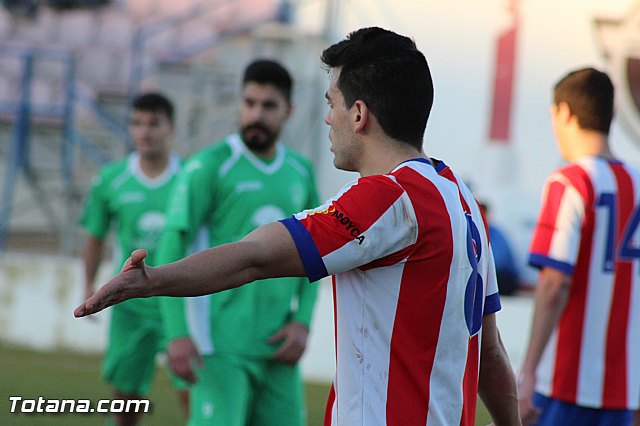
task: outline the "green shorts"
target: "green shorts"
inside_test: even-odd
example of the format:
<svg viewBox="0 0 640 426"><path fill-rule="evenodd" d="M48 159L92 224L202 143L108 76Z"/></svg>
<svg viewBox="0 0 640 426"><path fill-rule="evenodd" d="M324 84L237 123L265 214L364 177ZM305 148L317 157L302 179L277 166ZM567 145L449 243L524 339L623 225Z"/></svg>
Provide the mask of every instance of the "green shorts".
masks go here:
<svg viewBox="0 0 640 426"><path fill-rule="evenodd" d="M160 319L156 316L141 315L131 310L126 304L112 306L107 349L105 355L102 371L102 378L117 390L124 393L138 395L148 395L155 371L157 354L165 349L165 343ZM187 383L171 374L172 383L178 389L187 389Z"/></svg>
<svg viewBox="0 0 640 426"><path fill-rule="evenodd" d="M266 426L270 425L287 426L301 426L306 424L306 413L303 396L303 387L298 366L292 366L268 360L256 360L230 355L212 355L203 357L204 367L197 370L197 383L190 387L190 411L189 426Z"/></svg>

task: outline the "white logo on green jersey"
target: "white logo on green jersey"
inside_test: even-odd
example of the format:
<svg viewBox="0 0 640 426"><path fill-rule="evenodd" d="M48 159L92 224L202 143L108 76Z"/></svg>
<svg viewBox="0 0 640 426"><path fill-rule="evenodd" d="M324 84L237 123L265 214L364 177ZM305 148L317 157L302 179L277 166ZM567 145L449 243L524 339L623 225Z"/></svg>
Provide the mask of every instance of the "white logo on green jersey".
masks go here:
<svg viewBox="0 0 640 426"><path fill-rule="evenodd" d="M145 199L145 194L141 192L124 192L120 195L119 199L122 204L127 204L143 202Z"/></svg>
<svg viewBox="0 0 640 426"><path fill-rule="evenodd" d="M148 248L154 247L158 244L162 230L163 230L166 221L164 213L157 211L150 211L143 214L139 219L137 224L138 236L135 243L141 247Z"/></svg>
<svg viewBox="0 0 640 426"><path fill-rule="evenodd" d="M272 205L263 206L256 210L252 217L252 223L256 228L285 218L286 216L282 209L276 206Z"/></svg>
<svg viewBox="0 0 640 426"><path fill-rule="evenodd" d="M259 191L263 189L264 185L262 182L255 180L253 181L244 181L236 183L235 188L235 192L238 193L250 191Z"/></svg>

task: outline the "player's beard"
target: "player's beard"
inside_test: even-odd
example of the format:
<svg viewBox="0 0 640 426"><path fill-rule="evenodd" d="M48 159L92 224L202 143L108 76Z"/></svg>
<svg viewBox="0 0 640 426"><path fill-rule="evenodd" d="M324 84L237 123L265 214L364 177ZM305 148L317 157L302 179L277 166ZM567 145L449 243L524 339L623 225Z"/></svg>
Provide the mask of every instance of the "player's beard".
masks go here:
<svg viewBox="0 0 640 426"><path fill-rule="evenodd" d="M269 151L273 147L277 140L278 136L278 132L275 132L260 123L251 123L241 128L241 135L244 143L249 149L260 153Z"/></svg>

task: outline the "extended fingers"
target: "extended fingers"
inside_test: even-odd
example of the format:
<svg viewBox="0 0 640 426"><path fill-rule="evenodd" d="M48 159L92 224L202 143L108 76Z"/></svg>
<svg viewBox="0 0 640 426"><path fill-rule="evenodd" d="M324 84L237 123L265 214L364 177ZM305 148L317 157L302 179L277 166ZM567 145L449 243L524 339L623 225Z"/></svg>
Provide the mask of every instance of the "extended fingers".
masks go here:
<svg viewBox="0 0 640 426"><path fill-rule="evenodd" d="M94 295L77 307L74 311L74 316L78 318L93 314L100 311L105 308L99 304L95 301L97 295Z"/></svg>

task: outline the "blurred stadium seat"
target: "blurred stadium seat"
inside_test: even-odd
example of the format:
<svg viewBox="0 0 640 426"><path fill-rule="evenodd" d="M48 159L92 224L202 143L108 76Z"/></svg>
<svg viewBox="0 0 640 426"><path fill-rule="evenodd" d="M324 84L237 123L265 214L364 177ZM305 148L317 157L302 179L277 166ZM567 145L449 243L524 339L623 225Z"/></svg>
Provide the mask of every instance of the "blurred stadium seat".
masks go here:
<svg viewBox="0 0 640 426"><path fill-rule="evenodd" d="M58 43L68 47L76 47L91 46L96 43L98 14L90 10L75 10L66 12L59 13L59 32L57 40Z"/></svg>
<svg viewBox="0 0 640 426"><path fill-rule="evenodd" d="M135 32L135 23L131 16L122 11L112 10L103 10L100 14L99 18L100 22L97 32L96 45L114 49L122 49L127 50L131 47L131 43Z"/></svg>

